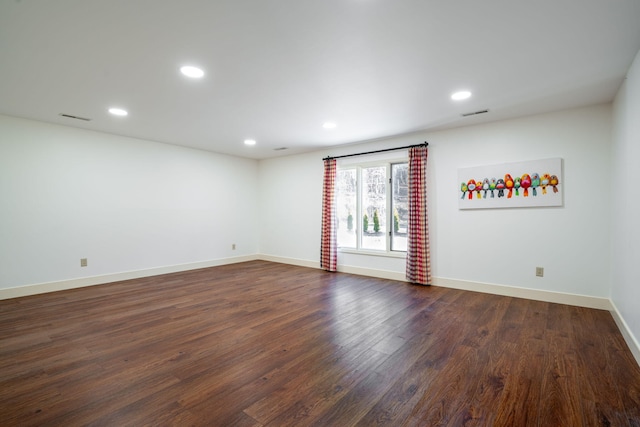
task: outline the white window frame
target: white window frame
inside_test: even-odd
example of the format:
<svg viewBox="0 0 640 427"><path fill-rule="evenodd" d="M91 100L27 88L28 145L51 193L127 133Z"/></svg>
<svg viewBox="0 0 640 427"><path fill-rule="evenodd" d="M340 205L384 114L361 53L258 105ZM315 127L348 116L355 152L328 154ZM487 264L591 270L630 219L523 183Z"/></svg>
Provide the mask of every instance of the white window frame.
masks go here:
<svg viewBox="0 0 640 427"><path fill-rule="evenodd" d="M338 252L346 253L397 258L406 258L406 250L391 250L391 244L392 238L390 233L393 229L393 222L392 199L393 195L392 184L392 165L397 164L408 163L407 157L396 157L396 158L364 162L351 162L338 165L338 171L343 170L356 169L356 220L355 224L356 240L356 248L338 246ZM366 249L362 248L362 235L361 224L363 216L362 197L362 169L372 167L378 167L385 166L386 170L386 209L387 213L386 217L385 236L386 241L384 250ZM336 193L336 201L338 196Z"/></svg>

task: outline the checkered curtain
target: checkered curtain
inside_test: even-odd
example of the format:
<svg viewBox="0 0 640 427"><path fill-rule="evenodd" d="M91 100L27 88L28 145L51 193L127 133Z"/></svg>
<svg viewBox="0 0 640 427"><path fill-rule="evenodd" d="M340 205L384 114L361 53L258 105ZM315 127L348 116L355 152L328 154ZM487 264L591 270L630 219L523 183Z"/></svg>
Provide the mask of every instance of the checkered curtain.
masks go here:
<svg viewBox="0 0 640 427"><path fill-rule="evenodd" d="M414 147L409 150L409 182L408 186L409 192L409 217L407 243L406 277L409 282L420 284L431 285L431 271L428 226L427 205L427 191L426 172L428 152L428 147Z"/></svg>
<svg viewBox="0 0 640 427"><path fill-rule="evenodd" d="M335 192L336 170L337 168L336 159L324 159L324 166L323 196L322 203L322 225L321 248L321 258L320 265L323 269L333 272L337 271L337 231L335 201Z"/></svg>

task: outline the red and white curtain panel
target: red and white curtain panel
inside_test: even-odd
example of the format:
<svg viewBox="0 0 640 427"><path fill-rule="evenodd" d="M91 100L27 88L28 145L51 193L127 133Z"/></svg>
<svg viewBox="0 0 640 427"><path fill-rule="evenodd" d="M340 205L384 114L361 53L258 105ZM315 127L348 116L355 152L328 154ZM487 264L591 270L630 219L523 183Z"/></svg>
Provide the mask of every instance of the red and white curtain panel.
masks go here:
<svg viewBox="0 0 640 427"><path fill-rule="evenodd" d="M428 151L428 147L411 147L409 151L409 178L408 182L409 198L409 217L407 243L406 277L409 282L420 284L431 285L431 273L427 206L427 183L426 176Z"/></svg>
<svg viewBox="0 0 640 427"><path fill-rule="evenodd" d="M324 159L324 175L322 205L322 225L321 248L321 256L320 265L323 269L333 272L337 271L337 227L335 203L335 187L337 164L336 159Z"/></svg>

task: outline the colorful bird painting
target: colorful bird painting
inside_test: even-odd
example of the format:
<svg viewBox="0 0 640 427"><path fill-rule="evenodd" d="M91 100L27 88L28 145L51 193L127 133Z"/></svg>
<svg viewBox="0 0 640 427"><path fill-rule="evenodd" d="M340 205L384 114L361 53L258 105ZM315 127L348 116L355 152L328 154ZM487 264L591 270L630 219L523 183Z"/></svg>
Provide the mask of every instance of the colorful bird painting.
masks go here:
<svg viewBox="0 0 640 427"><path fill-rule="evenodd" d="M507 197L508 199L512 198L513 194L514 183L513 179L510 174L506 173L504 179L505 185L508 190L508 194Z"/></svg>
<svg viewBox="0 0 640 427"><path fill-rule="evenodd" d="M552 186L554 194L558 192L557 186L559 183L558 177L556 175L552 175L550 178L550 185Z"/></svg>
<svg viewBox="0 0 640 427"><path fill-rule="evenodd" d="M469 179L466 183L461 181L460 188L462 201L466 198L473 201L475 192L475 198L480 199L488 199L489 193L491 198L495 198L497 193L498 198L506 197L506 199L511 199L515 196L518 197L522 194L523 197L548 195L548 187L552 188L554 193L559 193L559 176L548 173L541 174L534 172L532 173L525 173L520 176L513 177L511 173L505 173L503 178L496 179L495 177L490 178L486 177L481 180Z"/></svg>
<svg viewBox="0 0 640 427"><path fill-rule="evenodd" d="M540 185L540 175L537 173L533 173L531 176L531 182L532 194L533 196L537 196L537 189Z"/></svg>
<svg viewBox="0 0 640 427"><path fill-rule="evenodd" d="M543 195L547 194L547 187L550 183L551 179L551 176L547 173L548 174L543 174L542 179L541 177L540 185L542 189L542 193Z"/></svg>
<svg viewBox="0 0 640 427"><path fill-rule="evenodd" d="M523 196L528 198L529 194L528 190L531 186L531 178L529 174L523 174L521 178L521 183L520 181L521 187L524 189Z"/></svg>

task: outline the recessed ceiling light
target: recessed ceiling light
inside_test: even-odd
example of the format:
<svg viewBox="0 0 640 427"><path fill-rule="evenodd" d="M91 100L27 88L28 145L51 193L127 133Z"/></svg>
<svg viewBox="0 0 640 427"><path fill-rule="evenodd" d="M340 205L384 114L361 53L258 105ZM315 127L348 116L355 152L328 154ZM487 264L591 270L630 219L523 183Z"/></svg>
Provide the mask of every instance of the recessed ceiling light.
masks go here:
<svg viewBox="0 0 640 427"><path fill-rule="evenodd" d="M192 78L200 78L204 76L204 72L202 69L192 66L184 66L180 68L181 73L186 76Z"/></svg>
<svg viewBox="0 0 640 427"><path fill-rule="evenodd" d="M125 110L120 108L109 108L109 113L119 116L127 116L128 114L129 113Z"/></svg>
<svg viewBox="0 0 640 427"><path fill-rule="evenodd" d="M244 144L249 146L253 146L256 145L256 141L252 139L246 139L245 141L244 139Z"/></svg>
<svg viewBox="0 0 640 427"><path fill-rule="evenodd" d="M472 96L471 92L467 91L460 91L456 92L451 95L451 99L456 100L462 100L467 99Z"/></svg>
<svg viewBox="0 0 640 427"><path fill-rule="evenodd" d="M336 123L332 122L326 122L323 124L323 128L328 129L333 129L337 127Z"/></svg>

